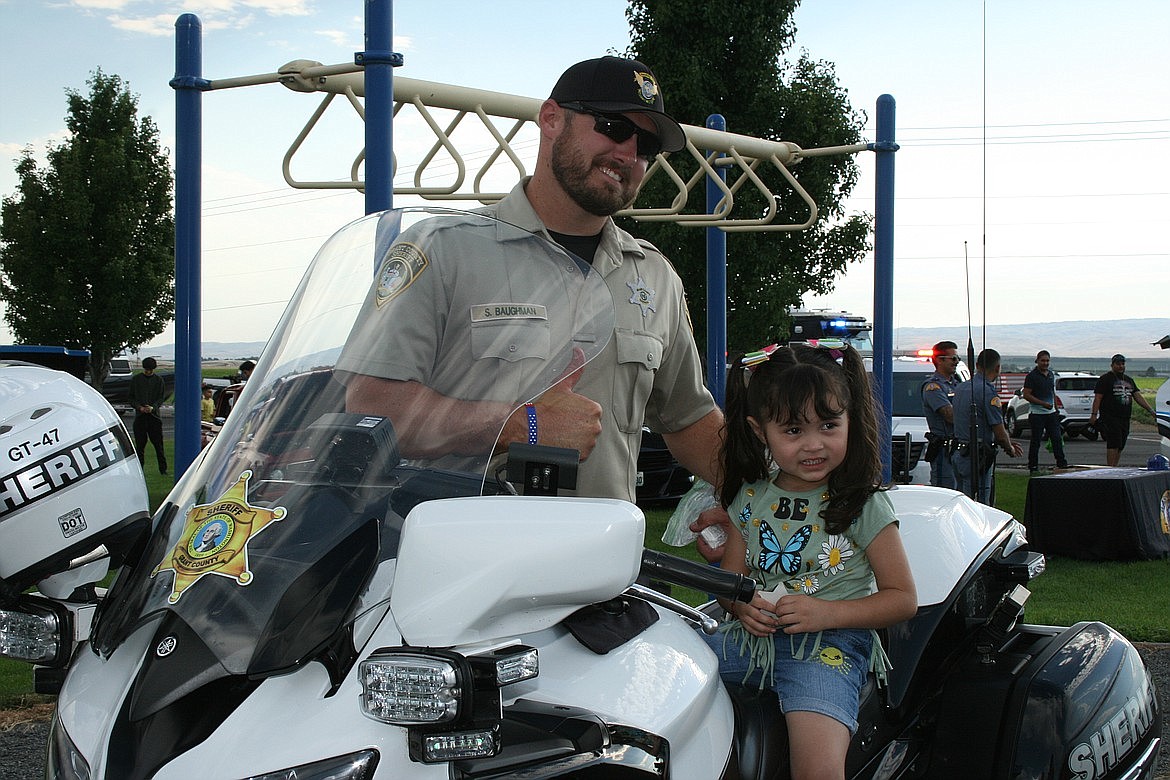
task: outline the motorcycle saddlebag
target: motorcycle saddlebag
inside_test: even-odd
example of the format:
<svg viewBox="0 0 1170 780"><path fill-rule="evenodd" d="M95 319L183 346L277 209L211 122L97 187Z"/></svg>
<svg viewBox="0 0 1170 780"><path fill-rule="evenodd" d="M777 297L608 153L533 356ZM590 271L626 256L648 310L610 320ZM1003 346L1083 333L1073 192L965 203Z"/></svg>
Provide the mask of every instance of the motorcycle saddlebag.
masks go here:
<svg viewBox="0 0 1170 780"><path fill-rule="evenodd" d="M1068 628L1023 625L1007 648L987 659L974 655L947 681L940 704L930 776L1096 780L1151 777L1160 742L1161 718L1154 686L1137 651L1124 637L1100 622L1082 622Z"/></svg>

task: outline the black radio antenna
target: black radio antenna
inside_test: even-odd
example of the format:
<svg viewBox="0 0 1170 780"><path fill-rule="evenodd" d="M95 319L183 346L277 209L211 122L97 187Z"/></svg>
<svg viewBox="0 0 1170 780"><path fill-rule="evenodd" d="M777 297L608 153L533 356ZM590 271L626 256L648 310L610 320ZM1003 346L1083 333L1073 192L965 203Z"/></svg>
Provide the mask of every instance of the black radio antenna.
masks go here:
<svg viewBox="0 0 1170 780"><path fill-rule="evenodd" d="M964 261L967 303L968 330L967 355L967 364L971 375L968 381L972 382L969 406L968 443L967 456L971 463L970 497L977 502L981 480L981 459L979 454L981 448L977 446L978 427L976 423L977 411L975 392L975 357L971 311L971 299L969 265L967 241L964 241Z"/></svg>
<svg viewBox="0 0 1170 780"><path fill-rule="evenodd" d="M986 347L987 282L986 277L987 215L987 121L986 117L987 95L986 83L987 63L987 47L986 0L982 4L982 151L981 155L982 191L982 220L981 227L982 249L982 325L981 343ZM976 397L977 391L985 389L977 385L975 374L977 370L972 334L970 307L970 292L968 288L968 321L969 327L968 350L969 368L972 373L969 443L969 455L971 467L971 499L978 501L985 466L977 421L978 413Z"/></svg>

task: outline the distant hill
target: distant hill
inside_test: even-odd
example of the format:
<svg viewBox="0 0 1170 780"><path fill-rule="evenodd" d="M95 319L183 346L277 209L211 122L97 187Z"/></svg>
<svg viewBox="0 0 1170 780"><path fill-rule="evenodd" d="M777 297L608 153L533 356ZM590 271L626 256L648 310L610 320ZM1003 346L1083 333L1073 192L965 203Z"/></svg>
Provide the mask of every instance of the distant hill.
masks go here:
<svg viewBox="0 0 1170 780"><path fill-rule="evenodd" d="M1070 357L1107 358L1118 351L1130 358L1147 358L1155 361L1170 360L1170 350L1164 350L1151 344L1170 333L1170 317L1111 321L1070 321L1046 323L986 326L986 341L981 328L974 331L973 338L977 350L984 346L992 347L1004 355L1033 355L1040 349L1047 349L1056 357ZM941 340L953 340L965 349L967 338L967 326L913 328L903 327L894 329L895 348L906 350L929 346ZM203 359L232 360L256 359L266 342L203 342L202 355ZM140 356L150 355L165 360L174 360L175 344L141 348Z"/></svg>
<svg viewBox="0 0 1170 780"><path fill-rule="evenodd" d="M984 346L996 349L1003 355L1034 355L1039 349L1048 349L1054 357L1107 357L1119 352L1131 359L1140 358L1158 361L1170 360L1170 350L1164 350L1152 344L1170 333L1170 318L1151 318L1110 321L1080 321L988 326L974 330L972 336L976 351ZM968 337L967 326L912 328L894 328L895 349L911 349L930 346L940 340L952 340L965 349Z"/></svg>
<svg viewBox="0 0 1170 780"><path fill-rule="evenodd" d="M203 342L201 351L203 360L235 360L256 359L260 354L266 342ZM171 361L175 360L175 343L162 345L142 347L139 351L139 357L152 356L160 360Z"/></svg>

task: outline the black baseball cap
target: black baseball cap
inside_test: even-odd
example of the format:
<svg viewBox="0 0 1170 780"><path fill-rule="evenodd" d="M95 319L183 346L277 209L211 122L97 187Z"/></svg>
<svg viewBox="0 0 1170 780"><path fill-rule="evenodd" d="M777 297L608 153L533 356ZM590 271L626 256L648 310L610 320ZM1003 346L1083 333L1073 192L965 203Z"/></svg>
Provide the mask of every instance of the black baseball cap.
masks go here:
<svg viewBox="0 0 1170 780"><path fill-rule="evenodd" d="M1126 360L1125 356L1119 353L1113 355L1110 362L1120 362L1124 363Z"/></svg>
<svg viewBox="0 0 1170 780"><path fill-rule="evenodd" d="M664 152L678 151L686 146L686 137L681 125L665 113L661 87L649 67L636 60L611 56L583 61L571 66L560 76L549 97L559 104L574 103L588 109L602 113L645 113L653 120Z"/></svg>

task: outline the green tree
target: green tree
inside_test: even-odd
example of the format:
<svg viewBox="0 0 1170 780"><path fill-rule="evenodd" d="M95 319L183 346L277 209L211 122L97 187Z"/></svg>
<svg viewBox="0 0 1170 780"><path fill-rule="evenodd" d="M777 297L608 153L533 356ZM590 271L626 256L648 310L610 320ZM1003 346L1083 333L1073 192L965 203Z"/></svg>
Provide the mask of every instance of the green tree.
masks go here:
<svg viewBox="0 0 1170 780"><path fill-rule="evenodd" d="M172 174L166 153L160 148L157 128L150 117L137 117L137 99L117 75L105 76L99 68L90 77L88 97L68 89L67 141L48 148L46 166L39 168L27 146L17 162L18 190L0 206L0 299L5 303L5 318L18 341L90 349L90 373L97 388L104 381L109 358L124 349L134 347L161 333L174 314L174 222L172 212Z"/></svg>
<svg viewBox="0 0 1170 780"><path fill-rule="evenodd" d="M792 16L800 0L743 0L733 3L704 3L691 0L631 0L627 13L631 28L630 54L651 66L663 87L669 112L682 123L703 126L709 114L723 114L730 132L772 140L791 141L806 149L859 143L866 116L852 108L830 62L814 60L803 50L793 62L784 60L796 33ZM848 214L843 204L858 180L858 168L852 154L805 158L790 170L818 206L819 218L811 228L796 232L729 233L727 237L728 351L749 351L788 335L788 307L799 305L804 294L831 292L835 278L870 249L871 216L861 213ZM660 223L626 221L625 227L657 245L673 261L688 291L696 335L702 349L706 339L706 251L704 229ZM761 166L757 171L777 198L778 222L798 224L808 219L808 207L775 170ZM646 205L670 204L676 190L666 177L654 175L647 183L639 202ZM753 217L763 214L769 204L750 184L736 194L735 214ZM679 152L670 159L685 181L698 167ZM703 213L706 203L700 188L687 205L687 213Z"/></svg>

